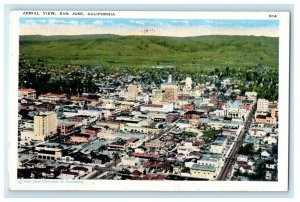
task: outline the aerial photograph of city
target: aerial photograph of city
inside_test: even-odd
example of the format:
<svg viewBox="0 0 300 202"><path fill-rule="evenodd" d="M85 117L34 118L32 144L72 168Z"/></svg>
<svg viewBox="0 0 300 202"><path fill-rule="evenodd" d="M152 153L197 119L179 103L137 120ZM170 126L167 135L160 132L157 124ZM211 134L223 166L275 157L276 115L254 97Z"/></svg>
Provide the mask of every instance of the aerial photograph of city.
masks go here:
<svg viewBox="0 0 300 202"><path fill-rule="evenodd" d="M25 179L110 180L185 181L278 181L278 134L279 54L279 20L241 19L182 19L95 17L91 11L90 17L81 18L53 17L21 17L19 39L18 122L18 134L14 134L18 141L17 179Z"/></svg>

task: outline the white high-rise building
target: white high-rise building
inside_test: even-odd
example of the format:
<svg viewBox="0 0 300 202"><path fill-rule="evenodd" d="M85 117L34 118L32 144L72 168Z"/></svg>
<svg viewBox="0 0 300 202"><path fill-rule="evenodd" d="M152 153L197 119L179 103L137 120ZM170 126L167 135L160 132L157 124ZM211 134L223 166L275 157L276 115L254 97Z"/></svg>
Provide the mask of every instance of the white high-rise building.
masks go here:
<svg viewBox="0 0 300 202"><path fill-rule="evenodd" d="M172 82L172 76L171 73L168 77L168 82L167 83L171 84Z"/></svg>
<svg viewBox="0 0 300 202"><path fill-rule="evenodd" d="M32 138L32 140L37 140L44 141L46 137L57 133L57 114L54 112L43 112L38 115L34 116L34 135Z"/></svg>
<svg viewBox="0 0 300 202"><path fill-rule="evenodd" d="M192 89L192 81L191 77L186 77L185 84L185 88L188 89Z"/></svg>

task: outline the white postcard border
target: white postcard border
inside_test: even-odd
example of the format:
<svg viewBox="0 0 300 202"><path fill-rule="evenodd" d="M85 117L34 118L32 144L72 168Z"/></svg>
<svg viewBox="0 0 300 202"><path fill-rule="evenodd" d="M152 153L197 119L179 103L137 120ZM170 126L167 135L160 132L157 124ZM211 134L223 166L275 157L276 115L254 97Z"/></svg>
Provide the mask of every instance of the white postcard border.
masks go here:
<svg viewBox="0 0 300 202"><path fill-rule="evenodd" d="M10 17L9 54L9 85L8 106L9 111L8 122L8 141L9 186L11 190L96 190L135 191L288 191L288 148L289 144L288 140L289 126L289 33L289 12L180 12L126 11L111 11L117 14L115 18L168 18L185 19L185 18L194 19L268 19L270 14L277 14L276 20L280 20L279 29L280 38L279 79L279 140L278 149L279 153L278 178L278 182L256 182L252 181L246 182L220 181L129 181L97 180L56 180L30 180L26 181L17 179L17 139L15 135L18 130L16 126L18 125L17 117L18 111L17 95L18 89L18 75L19 27L19 19L22 15L22 11L12 11ZM29 16L32 17L60 17L58 16ZM79 17L95 18L95 16L81 16ZM112 15L107 18L113 18ZM109 11L102 11L106 13ZM79 16L72 16L76 18Z"/></svg>

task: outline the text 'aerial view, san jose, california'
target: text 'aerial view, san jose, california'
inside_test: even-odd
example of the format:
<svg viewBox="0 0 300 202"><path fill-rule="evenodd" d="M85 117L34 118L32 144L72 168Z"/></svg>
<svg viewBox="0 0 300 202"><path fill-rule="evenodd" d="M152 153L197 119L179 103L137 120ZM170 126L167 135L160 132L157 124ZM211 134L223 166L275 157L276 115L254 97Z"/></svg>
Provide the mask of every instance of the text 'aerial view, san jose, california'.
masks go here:
<svg viewBox="0 0 300 202"><path fill-rule="evenodd" d="M281 129L279 93L280 51L280 19L275 15L268 15L264 18L196 17L177 13L167 12L171 17L160 15L150 17L151 11L124 17L115 12L38 12L19 12L18 27L18 129L16 134L9 134L17 139L16 178L22 182L33 180L50 180L54 183L64 180L78 182L95 181L104 183L111 181L149 182L154 181L207 183L212 182L279 182L278 168L281 162L279 151L282 136L288 136L288 132Z"/></svg>

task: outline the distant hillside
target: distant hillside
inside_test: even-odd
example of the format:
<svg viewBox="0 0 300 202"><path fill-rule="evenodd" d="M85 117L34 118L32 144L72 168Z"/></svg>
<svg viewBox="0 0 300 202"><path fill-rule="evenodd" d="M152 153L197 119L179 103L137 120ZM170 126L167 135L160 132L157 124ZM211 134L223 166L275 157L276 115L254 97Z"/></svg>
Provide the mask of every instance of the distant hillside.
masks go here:
<svg viewBox="0 0 300 202"><path fill-rule="evenodd" d="M82 65L97 65L123 67L131 67L163 65L190 66L198 66L206 68L236 67L247 68L260 64L265 66L278 67L278 49L279 39L271 37L239 36L208 36L186 37L137 36L98 35L60 36L20 36L20 55L21 59L27 59L34 63L39 60L43 60L45 65L59 67L66 65L71 65L75 66Z"/></svg>

